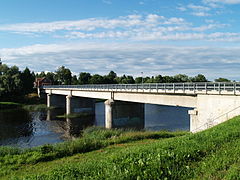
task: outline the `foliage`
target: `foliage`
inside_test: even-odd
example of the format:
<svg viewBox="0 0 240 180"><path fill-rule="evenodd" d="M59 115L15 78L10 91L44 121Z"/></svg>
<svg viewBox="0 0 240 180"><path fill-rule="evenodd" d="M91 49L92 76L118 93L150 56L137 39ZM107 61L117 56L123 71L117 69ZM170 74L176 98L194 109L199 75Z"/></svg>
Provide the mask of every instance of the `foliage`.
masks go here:
<svg viewBox="0 0 240 180"><path fill-rule="evenodd" d="M9 67L8 66L4 64L0 64L0 98L8 100L9 99L17 99L14 97L18 96L22 96L33 91L33 84L35 77L34 73L32 71L32 74L28 68L26 68L23 72L19 71L18 67L15 66Z"/></svg>
<svg viewBox="0 0 240 180"><path fill-rule="evenodd" d="M215 82L231 82L231 80L225 78L221 78L221 77L217 79L215 79Z"/></svg>
<svg viewBox="0 0 240 180"><path fill-rule="evenodd" d="M58 68L55 73L56 75L56 79L58 83L59 84L66 85L70 85L72 81L72 74L70 70L71 69L66 68L63 66L62 66Z"/></svg>

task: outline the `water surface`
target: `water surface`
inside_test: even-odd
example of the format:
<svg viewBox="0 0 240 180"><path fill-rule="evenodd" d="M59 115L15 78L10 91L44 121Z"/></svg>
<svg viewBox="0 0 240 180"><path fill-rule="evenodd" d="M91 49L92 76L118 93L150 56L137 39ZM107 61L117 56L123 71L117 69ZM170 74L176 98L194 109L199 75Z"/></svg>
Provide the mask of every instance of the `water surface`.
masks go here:
<svg viewBox="0 0 240 180"><path fill-rule="evenodd" d="M81 131L87 127L92 126L98 126L105 127L105 108L103 102L98 102L100 103L96 103L95 110L95 116L88 116L79 118L69 119L61 119L56 117L57 115L61 115L65 113L63 109L59 109L43 112L30 112L22 111L0 112L0 145L7 145L27 148L41 145L45 144L62 142L71 138L79 136ZM189 116L187 112L190 108L168 106L164 106L154 105L145 104L145 115L144 128L148 130L168 130L172 131L179 130L189 130Z"/></svg>

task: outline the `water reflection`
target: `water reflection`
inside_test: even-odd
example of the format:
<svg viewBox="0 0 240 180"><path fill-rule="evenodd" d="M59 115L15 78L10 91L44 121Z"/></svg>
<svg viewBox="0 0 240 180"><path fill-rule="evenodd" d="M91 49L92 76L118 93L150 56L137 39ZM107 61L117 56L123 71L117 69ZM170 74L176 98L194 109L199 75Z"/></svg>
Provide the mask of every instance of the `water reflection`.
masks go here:
<svg viewBox="0 0 240 180"><path fill-rule="evenodd" d="M42 112L27 112L22 110L7 112L0 112L0 145L8 145L22 147L30 147L37 146L49 143L57 143L73 137L79 136L82 130L89 126L105 126L105 108L103 102L95 103L95 116L92 115L69 119L59 118L56 116L65 114L65 109L55 109L50 111ZM185 130L189 130L189 116L187 112L190 108L176 107L166 106L152 105L144 105L145 110L144 111L145 116L144 127L145 129L154 130L163 130L161 129L174 130L178 129ZM121 116L121 120L126 118L129 122L129 117L123 117ZM129 109L129 110L131 114L131 109Z"/></svg>
<svg viewBox="0 0 240 180"><path fill-rule="evenodd" d="M24 110L18 109L14 110L8 111L7 110L3 111L0 111L0 141L4 140L8 138L14 139L15 138L23 136L30 136L33 132L33 127L30 122L31 122L31 118L28 112Z"/></svg>

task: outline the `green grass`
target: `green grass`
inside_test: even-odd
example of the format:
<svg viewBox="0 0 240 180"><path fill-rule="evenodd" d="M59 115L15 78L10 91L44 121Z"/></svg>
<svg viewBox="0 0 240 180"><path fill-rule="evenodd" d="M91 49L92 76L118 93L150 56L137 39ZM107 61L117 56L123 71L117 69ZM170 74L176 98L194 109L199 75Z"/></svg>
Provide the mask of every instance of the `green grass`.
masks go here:
<svg viewBox="0 0 240 180"><path fill-rule="evenodd" d="M179 132L175 133L165 132L144 132L117 130L105 130L101 128L93 129L87 129L83 134L83 138L77 140L55 145L48 145L28 150L0 149L0 178L5 179L15 178L18 179L114 179L198 179L240 179L240 117L236 117L231 120L205 131L195 134Z"/></svg>
<svg viewBox="0 0 240 180"><path fill-rule="evenodd" d="M0 177L7 176L20 168L24 166L32 166L38 163L46 162L51 161L65 157L70 157L76 154L80 153L84 153L99 149L106 147L110 145L131 142L146 139L154 139L167 138L179 136L186 134L186 132L139 132L135 131L115 130L108 130L101 128L93 127L85 130L82 137L78 139L54 145L46 145L30 149L18 149L7 147L0 147Z"/></svg>

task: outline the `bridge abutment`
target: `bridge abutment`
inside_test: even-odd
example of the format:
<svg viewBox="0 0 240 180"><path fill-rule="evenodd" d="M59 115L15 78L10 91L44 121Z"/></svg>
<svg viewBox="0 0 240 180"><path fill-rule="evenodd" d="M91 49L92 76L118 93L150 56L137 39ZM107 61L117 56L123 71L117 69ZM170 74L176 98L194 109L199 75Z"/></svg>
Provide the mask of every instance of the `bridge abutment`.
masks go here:
<svg viewBox="0 0 240 180"><path fill-rule="evenodd" d="M109 129L112 128L131 128L140 129L144 128L144 104L142 103L138 103L119 101L115 101L111 99L105 101L105 127Z"/></svg>

